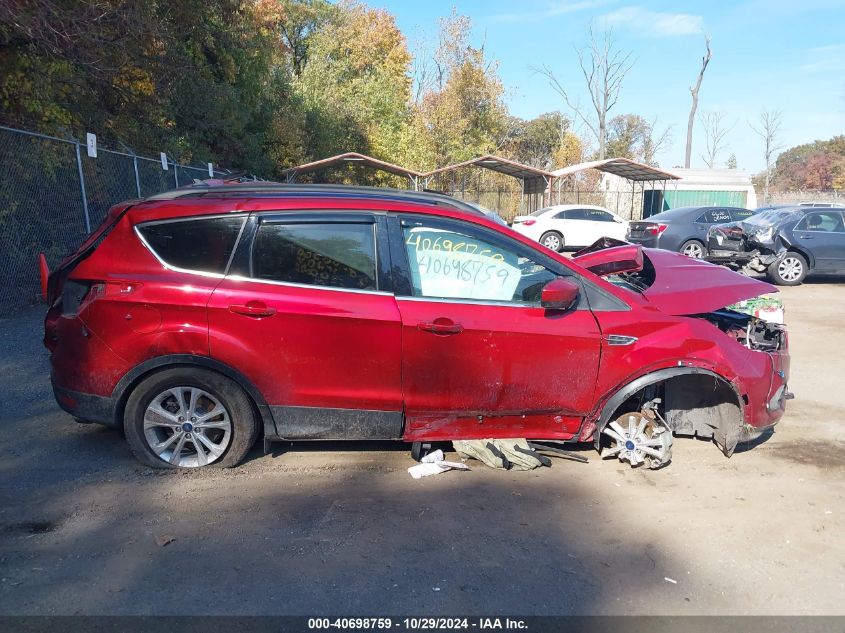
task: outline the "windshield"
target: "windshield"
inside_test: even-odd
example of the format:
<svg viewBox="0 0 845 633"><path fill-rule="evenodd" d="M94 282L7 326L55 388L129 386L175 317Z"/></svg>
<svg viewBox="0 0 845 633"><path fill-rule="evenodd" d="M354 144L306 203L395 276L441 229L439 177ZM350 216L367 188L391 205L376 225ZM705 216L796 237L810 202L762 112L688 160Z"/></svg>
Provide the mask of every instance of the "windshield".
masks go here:
<svg viewBox="0 0 845 633"><path fill-rule="evenodd" d="M803 215L802 211L795 208L780 208L765 211L756 214L744 220L744 224L763 227L776 225L789 220L798 219Z"/></svg>
<svg viewBox="0 0 845 633"><path fill-rule="evenodd" d="M553 209L553 207L546 207L539 209L531 213L530 216L537 217L541 216Z"/></svg>

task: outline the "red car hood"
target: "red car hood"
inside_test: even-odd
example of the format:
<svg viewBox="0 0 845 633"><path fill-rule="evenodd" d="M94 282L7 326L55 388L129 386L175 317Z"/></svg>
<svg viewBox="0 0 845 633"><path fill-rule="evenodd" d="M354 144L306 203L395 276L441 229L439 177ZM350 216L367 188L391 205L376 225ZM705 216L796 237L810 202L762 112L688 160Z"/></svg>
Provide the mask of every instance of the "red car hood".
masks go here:
<svg viewBox="0 0 845 633"><path fill-rule="evenodd" d="M573 261L601 276L623 272L635 272L643 270L647 279L651 277L650 267L654 269L654 281L643 293L644 297L663 312L674 315L702 314L718 310L743 300L778 291L773 285L750 278L720 266L668 251L656 249L643 249L639 246L615 241L606 244L600 243L576 253Z"/></svg>
<svg viewBox="0 0 845 633"><path fill-rule="evenodd" d="M653 266L655 279L651 286L642 293L646 298L663 312L674 315L700 314L718 310L743 300L778 291L775 286L740 274L721 266L690 258L680 254L656 249L644 249L645 256Z"/></svg>

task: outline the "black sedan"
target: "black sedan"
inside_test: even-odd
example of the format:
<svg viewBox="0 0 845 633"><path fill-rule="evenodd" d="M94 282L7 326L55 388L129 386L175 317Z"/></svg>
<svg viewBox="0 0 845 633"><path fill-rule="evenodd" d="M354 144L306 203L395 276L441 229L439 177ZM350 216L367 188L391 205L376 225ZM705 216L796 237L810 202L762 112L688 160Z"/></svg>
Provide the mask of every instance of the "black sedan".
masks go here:
<svg viewBox="0 0 845 633"><path fill-rule="evenodd" d="M767 273L775 284L792 286L800 284L808 274L845 274L845 219L842 208L824 208L798 206L768 210L742 221L713 227L708 232L708 261L725 264L735 269Z"/></svg>
<svg viewBox="0 0 845 633"><path fill-rule="evenodd" d="M652 216L642 221L630 222L626 241L653 248L659 248L679 252L694 258L703 258L707 253L707 231L712 225L735 222L750 217L753 211L742 208L711 206L693 206L671 209Z"/></svg>

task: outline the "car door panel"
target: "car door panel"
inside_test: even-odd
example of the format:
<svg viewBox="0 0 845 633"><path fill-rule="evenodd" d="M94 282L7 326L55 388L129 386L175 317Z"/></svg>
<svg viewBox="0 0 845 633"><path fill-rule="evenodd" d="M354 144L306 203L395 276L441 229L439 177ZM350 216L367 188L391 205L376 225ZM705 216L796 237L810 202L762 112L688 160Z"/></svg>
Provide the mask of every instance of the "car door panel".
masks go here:
<svg viewBox="0 0 845 633"><path fill-rule="evenodd" d="M811 212L797 224L793 232L794 242L803 249L812 253L814 260L814 268L817 272L836 273L845 270L845 226L840 212ZM814 227L810 224L815 216L818 220L818 226Z"/></svg>
<svg viewBox="0 0 845 633"><path fill-rule="evenodd" d="M601 349L600 333L595 318L586 306L565 312L545 309L535 304L456 297L450 298L421 296L417 291L398 294L397 301L402 323L402 373L406 421L405 440L525 436L571 438L578 430L581 418L590 410ZM507 243L457 221L433 223L426 219L423 229L447 230L449 247L481 236L506 253ZM400 249L390 248L403 268L430 264L427 251L406 254L412 235L403 232L397 221L391 233L391 243L400 242ZM514 296L534 291L533 273L523 273ZM420 285L421 272L408 271L408 279L417 278L411 285ZM543 280L557 273L537 272ZM424 241L417 237L414 247Z"/></svg>
<svg viewBox="0 0 845 633"><path fill-rule="evenodd" d="M591 222L584 219L583 210L578 218L569 221L571 227L570 230L571 237L567 243L573 246L583 247L595 241L591 239Z"/></svg>
<svg viewBox="0 0 845 633"><path fill-rule="evenodd" d="M600 353L600 332L590 310L574 310L560 315L542 308L437 302L405 297L397 299L402 320L403 336L403 387L405 395L406 439L448 439L478 437L571 437L577 432L581 417L590 410ZM420 324L438 321L460 325L460 333L441 334L421 328Z"/></svg>
<svg viewBox="0 0 845 633"><path fill-rule="evenodd" d="M549 231L555 231L559 233L563 236L565 246L569 246L572 233L572 221L566 218L565 212L558 212L545 221L542 233Z"/></svg>
<svg viewBox="0 0 845 633"><path fill-rule="evenodd" d="M211 356L245 374L262 395L273 412L279 436L287 438L393 438L401 436L401 329L398 309L392 293L282 282L236 274L225 277L212 295L208 305ZM313 259L300 262L305 268L318 266Z"/></svg>

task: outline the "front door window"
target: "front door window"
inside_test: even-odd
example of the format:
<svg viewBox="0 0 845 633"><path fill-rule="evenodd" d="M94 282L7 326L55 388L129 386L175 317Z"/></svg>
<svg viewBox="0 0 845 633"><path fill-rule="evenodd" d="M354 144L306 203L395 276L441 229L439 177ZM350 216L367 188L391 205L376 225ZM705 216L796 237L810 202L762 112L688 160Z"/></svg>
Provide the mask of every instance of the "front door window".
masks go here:
<svg viewBox="0 0 845 633"><path fill-rule="evenodd" d="M514 250L446 225L422 225L417 222L404 222L403 235L414 296L436 299L454 299L531 304L539 303L542 287L558 275Z"/></svg>

